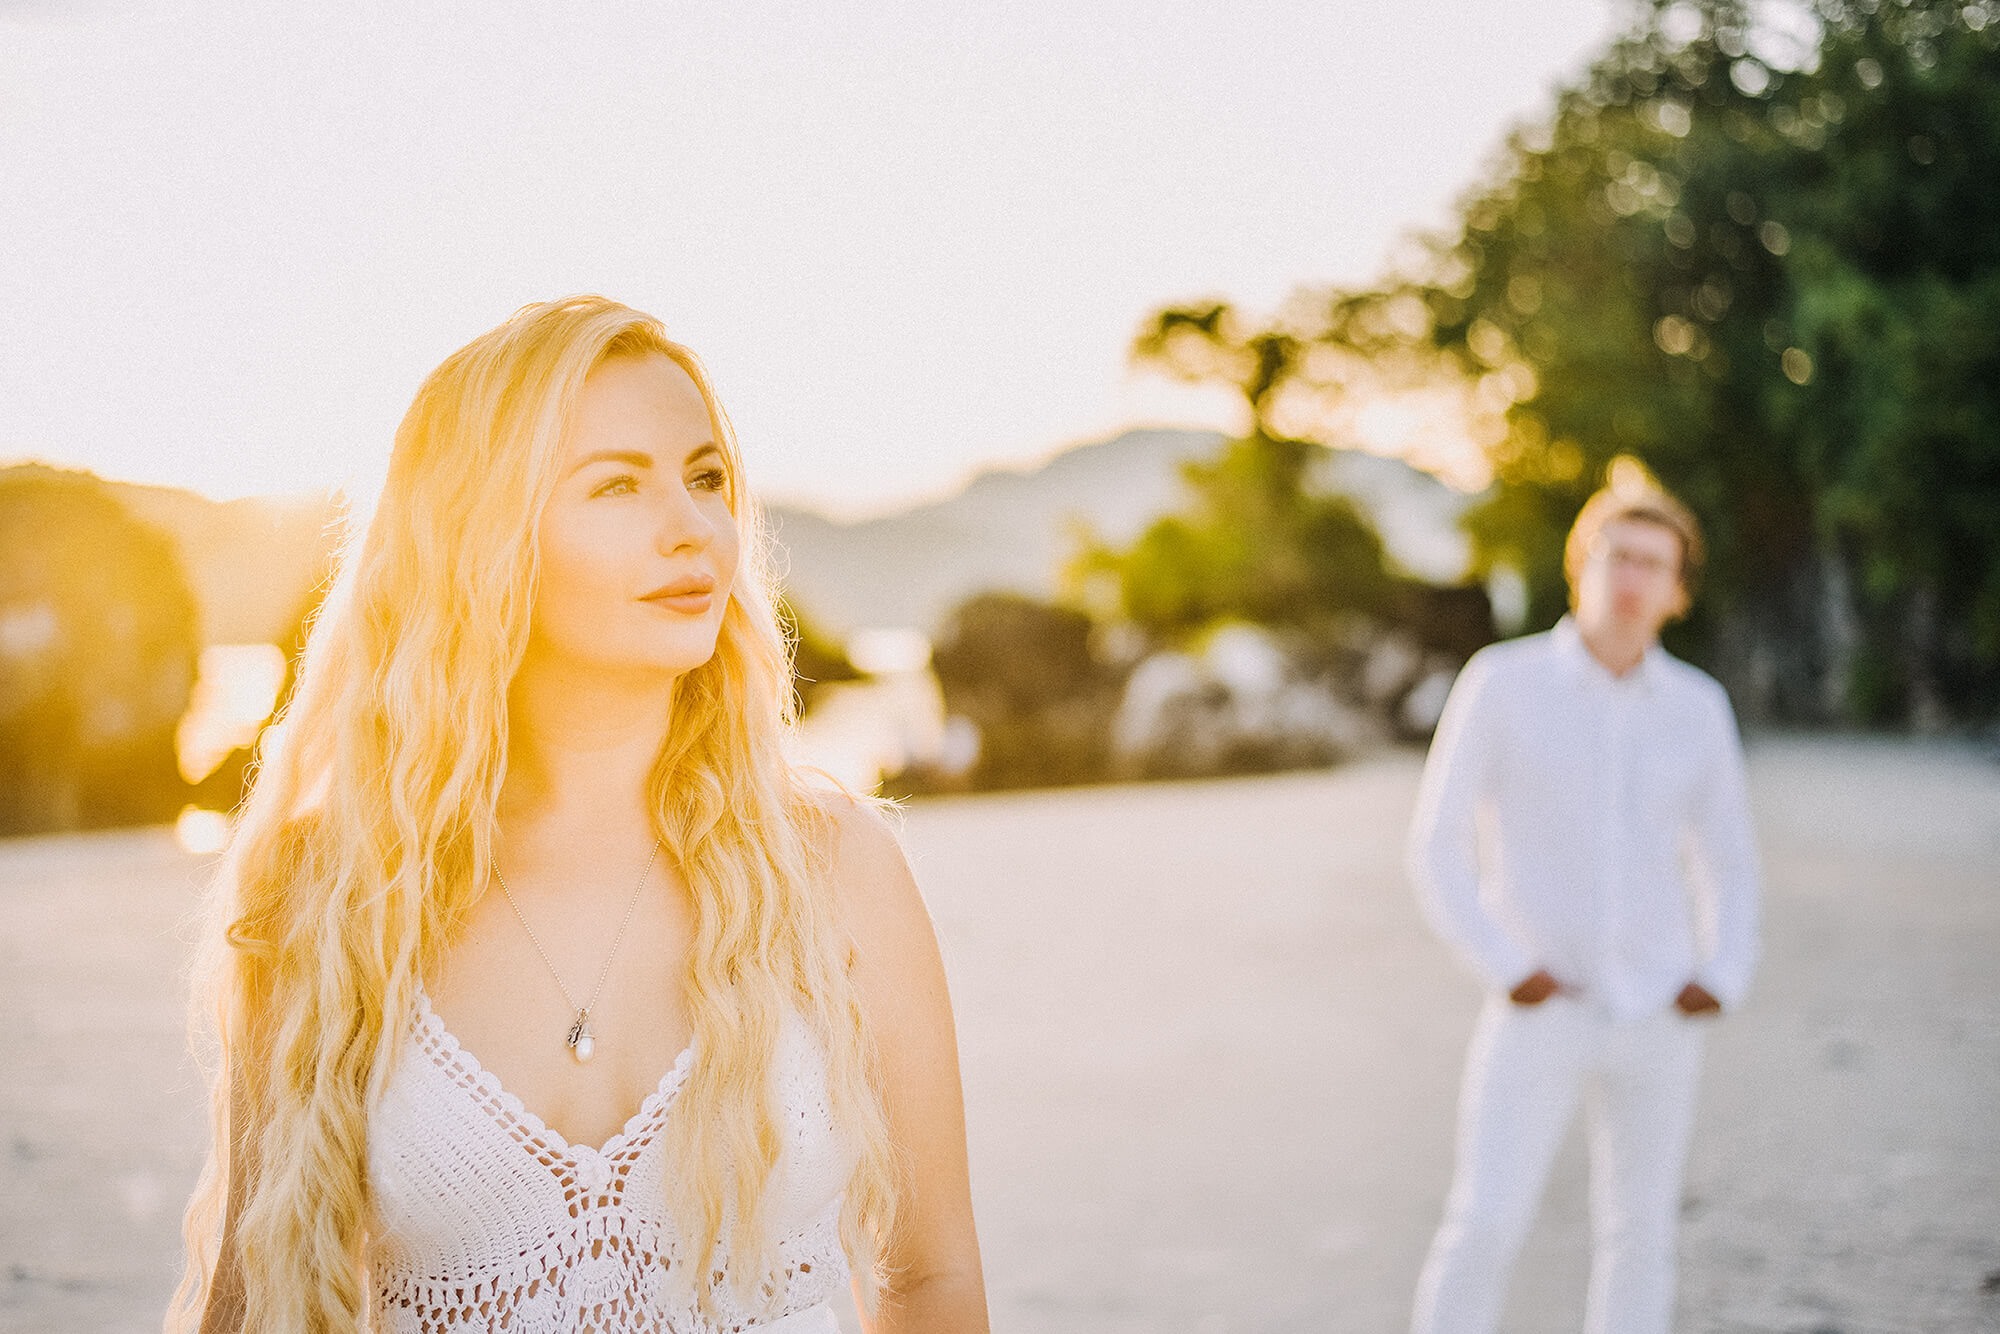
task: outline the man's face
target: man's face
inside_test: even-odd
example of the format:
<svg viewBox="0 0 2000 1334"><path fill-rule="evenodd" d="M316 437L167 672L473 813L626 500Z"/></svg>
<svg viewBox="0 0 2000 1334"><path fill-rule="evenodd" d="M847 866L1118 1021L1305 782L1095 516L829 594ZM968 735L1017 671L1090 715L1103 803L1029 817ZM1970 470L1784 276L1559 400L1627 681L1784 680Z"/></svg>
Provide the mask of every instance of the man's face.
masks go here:
<svg viewBox="0 0 2000 1334"><path fill-rule="evenodd" d="M1659 523L1627 518L1606 523L1590 546L1577 580L1577 619L1583 627L1653 638L1667 622L1686 611L1688 600L1680 576L1683 554L1680 535Z"/></svg>

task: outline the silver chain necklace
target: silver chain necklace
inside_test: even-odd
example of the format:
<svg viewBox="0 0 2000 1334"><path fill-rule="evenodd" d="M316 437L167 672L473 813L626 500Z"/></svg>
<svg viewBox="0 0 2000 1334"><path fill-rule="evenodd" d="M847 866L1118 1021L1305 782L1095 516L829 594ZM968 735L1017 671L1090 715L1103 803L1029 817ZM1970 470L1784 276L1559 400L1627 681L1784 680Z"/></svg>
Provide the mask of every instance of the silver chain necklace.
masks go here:
<svg viewBox="0 0 2000 1334"><path fill-rule="evenodd" d="M494 876L514 913L547 966L567 1004L576 1014L567 1031L566 1045L578 1063L588 1062L594 1054L594 1037L589 1022L590 1011L596 1004L641 892L660 851L661 843L656 839L652 853L634 889L622 922L589 1000L581 1008L576 1004L550 958L519 908L498 868L494 867Z"/></svg>

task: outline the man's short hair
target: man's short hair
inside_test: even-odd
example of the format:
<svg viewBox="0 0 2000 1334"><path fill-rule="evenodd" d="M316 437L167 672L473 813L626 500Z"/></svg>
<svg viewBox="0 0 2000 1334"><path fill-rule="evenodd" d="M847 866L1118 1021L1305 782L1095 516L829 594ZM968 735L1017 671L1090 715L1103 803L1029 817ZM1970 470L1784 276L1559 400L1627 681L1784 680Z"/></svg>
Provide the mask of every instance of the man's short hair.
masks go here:
<svg viewBox="0 0 2000 1334"><path fill-rule="evenodd" d="M1573 594L1591 547L1606 526L1617 521L1647 522L1667 529L1679 537L1682 555L1678 579L1686 596L1693 598L1705 558L1705 545L1698 520L1687 506L1662 487L1634 462L1620 460L1613 465L1611 481L1585 502L1567 538L1564 550L1564 570Z"/></svg>

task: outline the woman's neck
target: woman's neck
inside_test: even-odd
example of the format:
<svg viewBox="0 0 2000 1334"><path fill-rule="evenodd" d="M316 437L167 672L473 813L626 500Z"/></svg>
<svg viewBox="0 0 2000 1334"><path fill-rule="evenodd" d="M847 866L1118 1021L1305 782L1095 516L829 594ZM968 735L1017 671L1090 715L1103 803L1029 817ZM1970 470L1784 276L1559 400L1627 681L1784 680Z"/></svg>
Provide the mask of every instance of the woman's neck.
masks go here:
<svg viewBox="0 0 2000 1334"><path fill-rule="evenodd" d="M524 666L510 691L508 768L498 815L504 842L532 860L537 846L586 835L610 841L651 840L653 833L647 790L652 768L664 743L672 698L672 679L656 675L616 675L544 665Z"/></svg>

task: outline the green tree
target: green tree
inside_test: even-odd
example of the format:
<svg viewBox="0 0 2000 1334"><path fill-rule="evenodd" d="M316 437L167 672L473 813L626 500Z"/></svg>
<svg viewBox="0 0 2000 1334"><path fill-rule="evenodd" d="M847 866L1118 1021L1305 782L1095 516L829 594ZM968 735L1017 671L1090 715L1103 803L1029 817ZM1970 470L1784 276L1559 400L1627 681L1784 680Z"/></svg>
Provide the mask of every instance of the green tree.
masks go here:
<svg viewBox="0 0 2000 1334"><path fill-rule="evenodd" d="M1514 134L1489 179L1465 198L1457 231L1435 239L1419 271L1367 292L1305 293L1277 318L1247 330L1225 305L1168 310L1155 330L1188 373L1256 386L1260 420L1284 419L1286 404L1341 392L1359 374L1392 384L1447 379L1470 385L1496 481L1468 521L1483 566L1512 565L1529 585L1531 625L1550 624L1567 602L1559 555L1566 526L1616 455L1635 455L1699 512L1712 539L1708 589L1672 646L1720 671L1751 714L1921 721L2000 708L2000 197L2000 25L1982 3L1824 0L1810 47L1775 60L1755 9L1729 0L1651 4L1545 121Z"/></svg>
<svg viewBox="0 0 2000 1334"><path fill-rule="evenodd" d="M1123 552L1090 543L1071 568L1072 582L1084 583L1095 575L1110 575L1119 589L1119 614L1161 641L1179 640L1225 618L1315 631L1348 615L1384 616L1395 604L1398 583L1388 568L1380 536L1350 499L1314 490L1308 474L1324 446L1285 431L1273 420L1274 397L1301 356L1301 344L1283 328L1239 333L1233 311L1222 305L1168 309L1155 316L1135 343L1134 356L1186 379L1220 379L1235 385L1251 411L1252 431L1226 444L1216 458L1189 462L1182 470L1193 500L1187 511L1157 519Z"/></svg>
<svg viewBox="0 0 2000 1334"><path fill-rule="evenodd" d="M843 649L815 624L800 613L788 597L780 596L777 607L780 623L794 645L794 688L800 703L801 716L811 708L815 696L821 686L859 679L861 674L848 659Z"/></svg>
<svg viewBox="0 0 2000 1334"><path fill-rule="evenodd" d="M1793 232L1782 320L1797 384L1769 380L1769 419L1788 440L1816 489L1816 531L1851 571L1862 633L1850 701L1863 718L2000 708L2000 195L2000 18L1979 5L1882 5L1873 15L1857 4L1831 6L1819 64L1771 109L1775 122L1800 138L1773 187L1773 211ZM1800 131L1780 112L1790 103L1833 110L1822 145L1811 121Z"/></svg>
<svg viewBox="0 0 2000 1334"><path fill-rule="evenodd" d="M950 713L969 719L980 732L980 755L970 777L971 786L986 788L1020 787L1091 781L1105 776L1108 766L1110 718L1115 711L1122 673L1100 661L1094 650L1093 622L1084 612L1011 593L976 594L951 612L931 658Z"/></svg>
<svg viewBox="0 0 2000 1334"><path fill-rule="evenodd" d="M0 472L0 833L23 833L157 821L174 815L188 792L178 770L174 735L192 691L199 645L195 603L170 539L136 520L96 477L28 465Z"/></svg>

